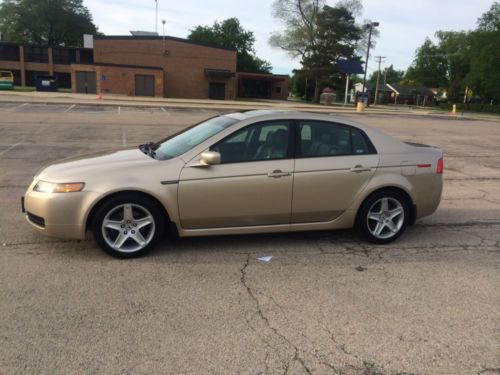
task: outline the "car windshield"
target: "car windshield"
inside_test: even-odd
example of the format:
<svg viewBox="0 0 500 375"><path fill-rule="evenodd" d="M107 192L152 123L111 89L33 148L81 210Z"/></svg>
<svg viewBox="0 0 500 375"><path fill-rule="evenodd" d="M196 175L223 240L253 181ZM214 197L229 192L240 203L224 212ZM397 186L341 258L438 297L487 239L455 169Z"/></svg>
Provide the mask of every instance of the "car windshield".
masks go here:
<svg viewBox="0 0 500 375"><path fill-rule="evenodd" d="M224 116L219 116L207 120L172 136L154 145L155 154L157 159L164 160L173 158L183 154L223 130L238 122L239 120Z"/></svg>

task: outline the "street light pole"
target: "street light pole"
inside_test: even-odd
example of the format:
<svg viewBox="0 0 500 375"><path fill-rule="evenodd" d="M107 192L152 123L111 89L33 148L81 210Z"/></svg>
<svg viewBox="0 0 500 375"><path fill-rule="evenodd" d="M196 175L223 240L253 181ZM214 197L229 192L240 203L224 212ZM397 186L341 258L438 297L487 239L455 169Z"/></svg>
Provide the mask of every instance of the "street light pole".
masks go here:
<svg viewBox="0 0 500 375"><path fill-rule="evenodd" d="M368 24L369 30L369 34L367 50L366 57L364 75L363 80L362 91L362 95L364 95L365 91L366 83L367 67L368 65L369 53L371 42L372 29L375 27L379 26L379 22L370 22L372 23ZM367 100L368 102L368 97Z"/></svg>
<svg viewBox="0 0 500 375"><path fill-rule="evenodd" d="M163 52L165 52L165 26L166 20L162 20L163 28Z"/></svg>

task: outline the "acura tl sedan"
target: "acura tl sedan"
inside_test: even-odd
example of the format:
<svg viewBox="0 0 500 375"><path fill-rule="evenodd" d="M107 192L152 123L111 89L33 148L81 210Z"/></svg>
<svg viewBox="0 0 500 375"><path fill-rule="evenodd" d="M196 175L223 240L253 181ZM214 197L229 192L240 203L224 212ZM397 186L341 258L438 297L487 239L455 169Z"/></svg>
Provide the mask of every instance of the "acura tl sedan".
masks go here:
<svg viewBox="0 0 500 375"><path fill-rule="evenodd" d="M327 115L262 110L223 115L209 119L158 142L147 143L136 147L69 159L52 164L38 173L22 199L23 207L28 222L41 233L54 237L83 240L90 230L101 248L113 256L132 257L143 255L155 246L165 233L182 237L341 229L354 227L366 240L378 244L388 243L396 239L419 218L433 213L438 207L442 194L443 152L430 146L402 142L375 128Z"/></svg>

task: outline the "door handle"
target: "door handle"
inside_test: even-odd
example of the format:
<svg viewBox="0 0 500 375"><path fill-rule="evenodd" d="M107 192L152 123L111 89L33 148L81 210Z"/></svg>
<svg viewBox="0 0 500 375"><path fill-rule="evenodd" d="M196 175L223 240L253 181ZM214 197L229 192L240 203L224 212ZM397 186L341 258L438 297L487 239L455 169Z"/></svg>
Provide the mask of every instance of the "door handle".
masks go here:
<svg viewBox="0 0 500 375"><path fill-rule="evenodd" d="M361 165L356 165L355 167L351 168L350 169L351 172L359 173L362 172L366 172L371 171L372 168L368 167L364 167Z"/></svg>
<svg viewBox="0 0 500 375"><path fill-rule="evenodd" d="M272 172L268 173L268 177L277 178L286 176L290 176L292 174L289 172L284 172L278 169Z"/></svg>

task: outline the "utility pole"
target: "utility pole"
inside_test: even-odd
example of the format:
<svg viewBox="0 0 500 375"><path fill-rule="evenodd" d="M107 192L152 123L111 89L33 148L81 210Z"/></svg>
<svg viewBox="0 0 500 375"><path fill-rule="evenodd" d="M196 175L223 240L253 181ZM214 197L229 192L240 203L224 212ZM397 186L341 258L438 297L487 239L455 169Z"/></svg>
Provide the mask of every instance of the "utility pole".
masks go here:
<svg viewBox="0 0 500 375"><path fill-rule="evenodd" d="M366 94L365 93L366 81L367 69L369 57L369 53L371 42L371 37L373 29L373 27L377 27L379 26L379 22L371 22L365 26L369 28L369 33L367 51L366 55L365 68L363 80L362 91L362 95ZM368 101L368 96L367 99L367 105L369 104Z"/></svg>
<svg viewBox="0 0 500 375"><path fill-rule="evenodd" d="M381 63L384 61L385 57L383 56L375 56L375 57L378 61L377 79L376 84L376 88L375 92L374 103L375 105L378 104L378 93L380 77L381 70Z"/></svg>
<svg viewBox="0 0 500 375"><path fill-rule="evenodd" d="M155 0L155 32L158 33L158 0Z"/></svg>

